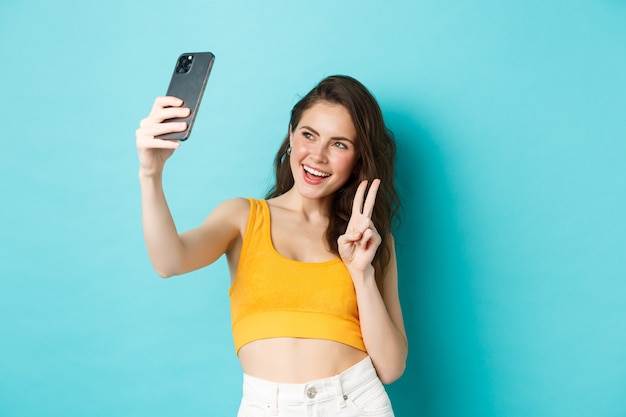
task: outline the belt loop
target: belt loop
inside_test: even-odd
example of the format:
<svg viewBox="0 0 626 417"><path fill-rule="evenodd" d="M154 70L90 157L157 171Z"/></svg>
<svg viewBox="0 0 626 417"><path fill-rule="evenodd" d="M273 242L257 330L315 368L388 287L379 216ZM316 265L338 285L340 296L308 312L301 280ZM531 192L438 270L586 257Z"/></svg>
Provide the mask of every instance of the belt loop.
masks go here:
<svg viewBox="0 0 626 417"><path fill-rule="evenodd" d="M272 402L270 407L271 413L271 415L276 416L278 415L278 404L279 386L278 384L274 384L272 395Z"/></svg>
<svg viewBox="0 0 626 417"><path fill-rule="evenodd" d="M341 379L339 375L332 377L332 381L334 386L335 391L338 402L339 407L341 408L345 408L346 404L345 400L347 399L347 395L344 394L341 383Z"/></svg>

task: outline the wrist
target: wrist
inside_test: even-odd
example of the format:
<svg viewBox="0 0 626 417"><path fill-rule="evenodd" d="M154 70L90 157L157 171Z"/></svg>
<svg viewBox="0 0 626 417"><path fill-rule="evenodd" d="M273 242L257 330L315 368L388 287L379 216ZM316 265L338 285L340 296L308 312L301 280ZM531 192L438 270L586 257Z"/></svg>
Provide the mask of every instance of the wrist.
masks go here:
<svg viewBox="0 0 626 417"><path fill-rule="evenodd" d="M161 182L162 178L162 173L163 173L162 169L150 169L142 168L140 167L138 175L140 180L140 181L145 182L143 181L150 182Z"/></svg>
<svg viewBox="0 0 626 417"><path fill-rule="evenodd" d="M363 270L357 270L349 268L348 269L349 272L355 285L366 283L370 281L375 282L375 271L374 267L370 264Z"/></svg>

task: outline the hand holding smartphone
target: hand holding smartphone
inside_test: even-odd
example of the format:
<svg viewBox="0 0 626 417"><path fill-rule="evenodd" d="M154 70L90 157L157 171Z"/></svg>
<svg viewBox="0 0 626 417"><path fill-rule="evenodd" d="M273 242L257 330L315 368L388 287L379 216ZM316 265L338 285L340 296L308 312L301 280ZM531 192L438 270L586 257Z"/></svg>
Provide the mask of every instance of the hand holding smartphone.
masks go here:
<svg viewBox="0 0 626 417"><path fill-rule="evenodd" d="M175 132L157 136L158 139L163 139L183 141L189 138L195 119L215 57L211 52L202 52L200 53L185 53L180 55L176 63L167 92L167 96L173 96L183 100L183 106L190 109L189 117L170 119L164 122L187 122L187 129L182 132Z"/></svg>

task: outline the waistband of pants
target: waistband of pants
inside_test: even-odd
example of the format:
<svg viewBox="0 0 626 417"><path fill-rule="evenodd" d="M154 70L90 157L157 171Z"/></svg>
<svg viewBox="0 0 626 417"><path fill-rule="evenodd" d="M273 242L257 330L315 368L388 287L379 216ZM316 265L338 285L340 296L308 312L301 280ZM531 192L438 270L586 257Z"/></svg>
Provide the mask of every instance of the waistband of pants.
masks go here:
<svg viewBox="0 0 626 417"><path fill-rule="evenodd" d="M254 377L244 373L243 397L255 401L267 403L272 409L280 404L291 405L309 404L336 399L341 403L347 399L348 394L378 377L369 356L359 362L338 375L327 378L315 380L302 384L292 384L278 383Z"/></svg>

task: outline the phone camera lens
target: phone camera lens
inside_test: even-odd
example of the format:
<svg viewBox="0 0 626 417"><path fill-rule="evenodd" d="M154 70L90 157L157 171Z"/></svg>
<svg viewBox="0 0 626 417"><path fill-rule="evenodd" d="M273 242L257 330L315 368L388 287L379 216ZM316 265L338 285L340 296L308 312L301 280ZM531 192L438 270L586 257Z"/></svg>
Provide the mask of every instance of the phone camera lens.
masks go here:
<svg viewBox="0 0 626 417"><path fill-rule="evenodd" d="M189 55L185 56L181 56L178 61L177 64L175 72L181 74L186 73L189 71L192 64L193 57L192 55Z"/></svg>

